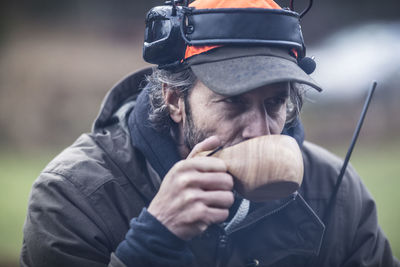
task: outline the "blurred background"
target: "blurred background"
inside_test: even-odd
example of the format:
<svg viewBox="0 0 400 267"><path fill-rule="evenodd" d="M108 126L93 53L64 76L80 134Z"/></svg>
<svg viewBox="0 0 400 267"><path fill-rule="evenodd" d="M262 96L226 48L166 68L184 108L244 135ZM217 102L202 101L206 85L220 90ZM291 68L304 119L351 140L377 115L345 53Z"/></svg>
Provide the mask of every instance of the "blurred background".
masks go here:
<svg viewBox="0 0 400 267"><path fill-rule="evenodd" d="M56 1L48 0L22 1L1 1L0 6L0 266L18 266L18 256L22 241L22 231L30 188L34 180L49 160L74 141L81 133L90 131L92 123L98 112L102 99L110 87L130 72L145 66L141 54L143 38L145 12L163 1L147 0L116 0L112 1L66 0ZM309 56L315 56L318 67L313 76L325 89L321 94L309 92L302 115L307 139L330 149L343 158L345 154L371 82L376 79L379 84L363 129L351 161L361 175L364 182L377 201L380 223L391 243L396 256L400 258L400 232L397 228L400 224L400 195L397 191L400 186L400 134L400 12L400 2L396 0L354 0L316 1L310 13L303 18L302 25ZM306 6L307 1L297 0L294 6L300 10ZM288 1L278 1L281 6L288 6Z"/></svg>

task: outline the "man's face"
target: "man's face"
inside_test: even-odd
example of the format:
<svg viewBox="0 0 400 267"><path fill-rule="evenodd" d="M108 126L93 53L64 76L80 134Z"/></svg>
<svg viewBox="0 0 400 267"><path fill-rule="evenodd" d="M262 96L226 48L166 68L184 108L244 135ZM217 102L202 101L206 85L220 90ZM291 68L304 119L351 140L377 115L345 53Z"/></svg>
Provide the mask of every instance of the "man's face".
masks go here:
<svg viewBox="0 0 400 267"><path fill-rule="evenodd" d="M201 82L197 82L191 91L185 104L185 117L183 121L183 132L184 142L188 149L192 150L195 145L211 135L215 135L219 137L223 146L228 146L236 144L248 139L263 135L276 134L280 134L285 124L286 116L286 105L289 95L289 82L278 83L262 87L243 94L231 97L223 96L215 93L208 88Z"/></svg>

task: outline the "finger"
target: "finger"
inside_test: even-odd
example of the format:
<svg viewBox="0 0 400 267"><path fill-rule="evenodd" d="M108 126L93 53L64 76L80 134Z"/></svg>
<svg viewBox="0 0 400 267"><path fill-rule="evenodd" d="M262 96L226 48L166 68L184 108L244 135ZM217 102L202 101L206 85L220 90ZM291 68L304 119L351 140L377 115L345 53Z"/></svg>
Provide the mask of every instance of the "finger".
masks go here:
<svg viewBox="0 0 400 267"><path fill-rule="evenodd" d="M234 197L233 192L229 191L203 191L201 194L203 199L203 203L209 207L212 208L228 209L233 205L234 201Z"/></svg>
<svg viewBox="0 0 400 267"><path fill-rule="evenodd" d="M201 152L206 151L213 150L221 146L221 142L220 139L216 136L210 136L201 142L195 145L195 146L190 153L187 158L192 158L197 154Z"/></svg>
<svg viewBox="0 0 400 267"><path fill-rule="evenodd" d="M205 172L195 175L197 176L193 176L190 186L200 188L206 191L219 191L217 190L226 191L231 191L233 188L234 184L233 177L229 174L225 172Z"/></svg>
<svg viewBox="0 0 400 267"><path fill-rule="evenodd" d="M229 214L229 210L228 209L212 208L208 208L207 210L207 214L206 218L208 226L209 225L223 222L228 218Z"/></svg>
<svg viewBox="0 0 400 267"><path fill-rule="evenodd" d="M208 227L208 226L205 222L201 221L197 221L195 224L195 226L197 229L198 234L200 234L204 232Z"/></svg>
<svg viewBox="0 0 400 267"><path fill-rule="evenodd" d="M218 158L212 157L195 157L197 158L192 158L178 162L174 167L175 168L180 171L187 171L210 172L227 172L227 167L224 161Z"/></svg>
<svg viewBox="0 0 400 267"><path fill-rule="evenodd" d="M183 206L190 207L196 207L201 210L196 212L200 212L204 211L204 208L214 207L215 208L223 208L227 209L231 207L234 201L234 196L232 191L205 191L198 189L194 189L190 190L186 190L184 194L180 199ZM195 208L190 210L195 211Z"/></svg>

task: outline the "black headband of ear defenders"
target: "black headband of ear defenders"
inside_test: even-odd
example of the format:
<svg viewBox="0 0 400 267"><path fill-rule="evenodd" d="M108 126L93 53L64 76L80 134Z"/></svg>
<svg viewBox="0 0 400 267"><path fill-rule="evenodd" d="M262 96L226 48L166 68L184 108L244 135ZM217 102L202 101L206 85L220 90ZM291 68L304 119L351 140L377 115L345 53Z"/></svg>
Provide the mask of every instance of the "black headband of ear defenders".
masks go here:
<svg viewBox="0 0 400 267"><path fill-rule="evenodd" d="M145 61L157 65L161 68L177 68L184 66L184 57L186 45L231 45L250 46L265 45L285 48L289 51L293 49L297 52L299 61L305 57L305 48L300 25L300 15L293 11L282 9L238 8L208 9L197 9L181 6L174 6L166 5L156 7L150 10L146 17L146 27L143 54Z"/></svg>
<svg viewBox="0 0 400 267"><path fill-rule="evenodd" d="M296 49L297 51L302 52L304 48L302 34L299 25L299 15L292 11L273 9L260 9L252 8L242 9L220 9L194 10L187 18L186 34L182 35L187 44L192 45L216 45L220 44L259 45L273 45L291 47Z"/></svg>

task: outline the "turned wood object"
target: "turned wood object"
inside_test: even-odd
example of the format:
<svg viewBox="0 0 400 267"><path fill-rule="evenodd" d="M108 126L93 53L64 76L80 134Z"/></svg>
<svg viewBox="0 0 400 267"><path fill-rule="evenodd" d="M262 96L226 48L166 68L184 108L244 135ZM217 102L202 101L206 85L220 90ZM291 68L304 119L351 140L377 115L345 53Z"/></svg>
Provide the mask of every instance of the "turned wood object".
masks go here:
<svg viewBox="0 0 400 267"><path fill-rule="evenodd" d="M224 160L228 167L228 171L234 178L234 187L237 192L245 198L254 201L258 202L286 197L297 190L301 185L303 177L303 161L300 149L294 138L284 135L268 135L250 139L229 147L224 148L211 155ZM200 152L197 156L207 156L211 151Z"/></svg>

